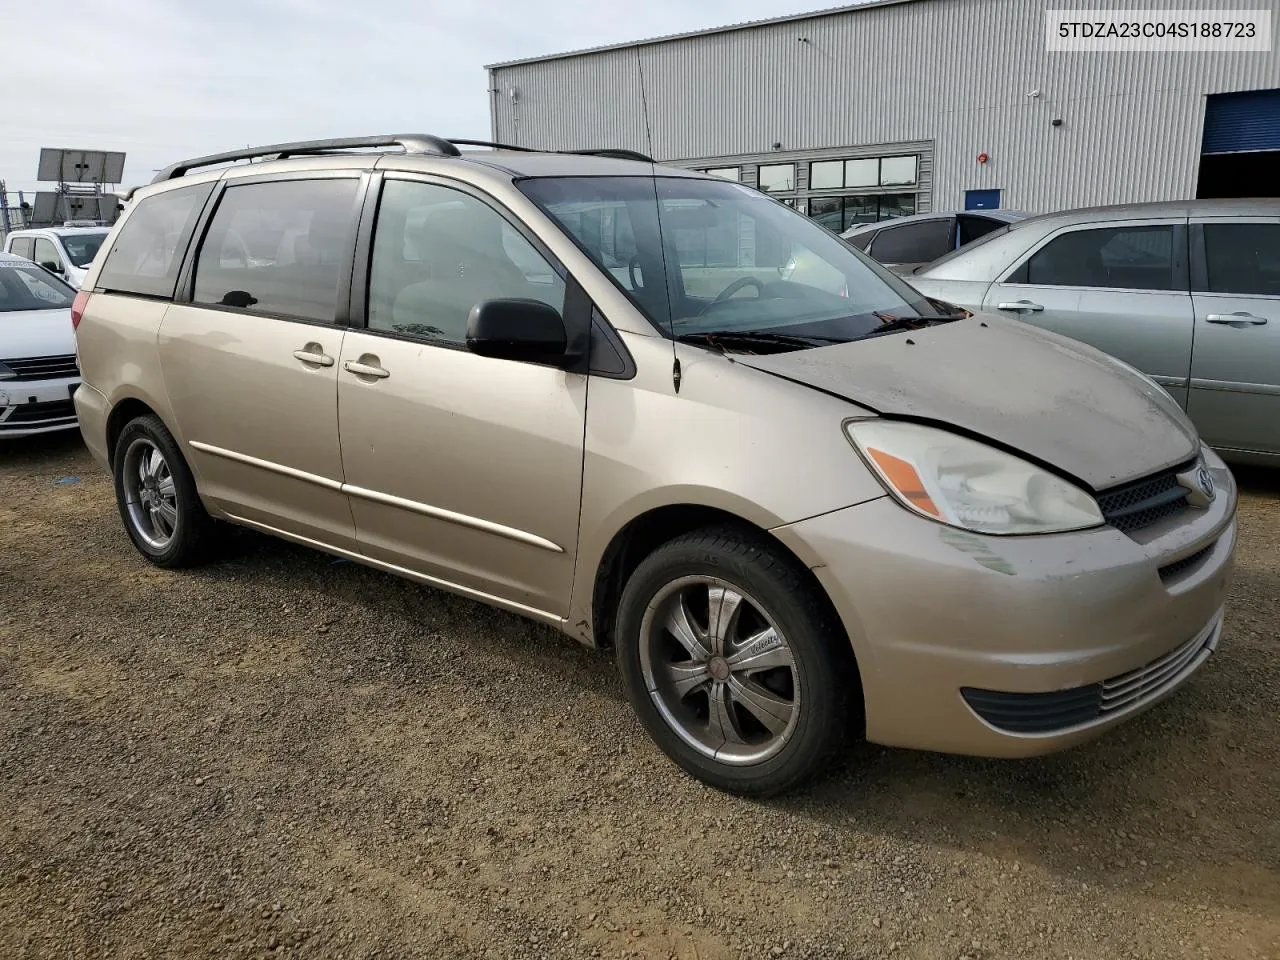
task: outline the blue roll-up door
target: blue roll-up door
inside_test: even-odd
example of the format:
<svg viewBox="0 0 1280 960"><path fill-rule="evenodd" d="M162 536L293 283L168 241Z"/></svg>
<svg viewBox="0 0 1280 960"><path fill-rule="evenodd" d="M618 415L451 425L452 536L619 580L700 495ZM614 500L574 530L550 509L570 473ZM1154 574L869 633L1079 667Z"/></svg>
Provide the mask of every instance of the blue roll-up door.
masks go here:
<svg viewBox="0 0 1280 960"><path fill-rule="evenodd" d="M1207 99L1202 154L1212 154L1280 150L1280 89L1211 95Z"/></svg>

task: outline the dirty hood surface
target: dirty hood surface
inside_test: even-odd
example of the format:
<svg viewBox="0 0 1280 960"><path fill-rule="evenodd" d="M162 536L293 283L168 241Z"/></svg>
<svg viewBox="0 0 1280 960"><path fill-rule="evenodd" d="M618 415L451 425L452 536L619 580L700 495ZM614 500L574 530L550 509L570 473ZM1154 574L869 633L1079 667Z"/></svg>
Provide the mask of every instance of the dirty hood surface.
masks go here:
<svg viewBox="0 0 1280 960"><path fill-rule="evenodd" d="M1098 491L1186 461L1199 451L1195 429L1172 397L1098 349L1025 324L980 314L964 320L822 348L761 356L735 355L737 362L840 396L883 415L922 419L951 425L997 442L1051 465Z"/></svg>

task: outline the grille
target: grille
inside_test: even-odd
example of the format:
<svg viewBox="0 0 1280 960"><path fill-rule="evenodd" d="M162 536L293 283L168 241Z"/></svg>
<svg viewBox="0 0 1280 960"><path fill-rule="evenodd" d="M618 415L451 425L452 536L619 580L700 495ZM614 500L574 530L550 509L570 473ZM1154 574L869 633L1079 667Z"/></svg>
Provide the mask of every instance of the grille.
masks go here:
<svg viewBox="0 0 1280 960"><path fill-rule="evenodd" d="M1163 519L1177 514L1188 507L1187 491L1177 480L1177 475L1192 466L1193 460L1163 472L1105 491L1098 495L1097 501L1107 523L1126 533L1131 533L1148 527Z"/></svg>
<svg viewBox="0 0 1280 960"><path fill-rule="evenodd" d="M1108 716L1168 687L1213 641L1219 621L1216 617L1207 627L1176 649L1144 666L1101 682L1047 693L1011 693L962 687L961 693L967 704L983 719L998 729L1013 733L1049 733L1061 731Z"/></svg>
<svg viewBox="0 0 1280 960"><path fill-rule="evenodd" d="M1102 683L1100 711L1104 715L1122 709L1135 701L1164 687L1180 673L1210 641L1214 633L1213 629L1198 635L1165 656L1131 672L1115 677Z"/></svg>
<svg viewBox="0 0 1280 960"><path fill-rule="evenodd" d="M50 379L79 376L80 372L74 355L64 355L4 360L0 363L9 368L17 376L0 381L0 383L9 382Z"/></svg>
<svg viewBox="0 0 1280 960"><path fill-rule="evenodd" d="M1158 573L1162 581L1167 582L1196 567L1205 559L1212 549L1213 544L1210 545L1184 558L1159 568Z"/></svg>
<svg viewBox="0 0 1280 960"><path fill-rule="evenodd" d="M74 419L76 415L73 401L69 400L52 401L22 404L12 408L12 413L0 420L0 429L60 419Z"/></svg>

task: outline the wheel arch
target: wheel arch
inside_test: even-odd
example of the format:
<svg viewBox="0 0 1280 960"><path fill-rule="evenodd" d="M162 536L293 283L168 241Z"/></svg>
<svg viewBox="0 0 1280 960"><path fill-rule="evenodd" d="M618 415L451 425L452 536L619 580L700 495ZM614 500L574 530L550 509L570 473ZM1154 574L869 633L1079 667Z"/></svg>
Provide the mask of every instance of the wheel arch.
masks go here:
<svg viewBox="0 0 1280 960"><path fill-rule="evenodd" d="M595 568L592 582L590 609L590 640L598 649L612 648L618 600L629 577L643 559L664 543L695 530L716 526L740 529L745 535L762 540L790 559L830 607L834 620L844 628L831 597L810 568L793 550L766 527L731 510L696 502L685 502L652 507L634 516L616 531L606 545Z"/></svg>

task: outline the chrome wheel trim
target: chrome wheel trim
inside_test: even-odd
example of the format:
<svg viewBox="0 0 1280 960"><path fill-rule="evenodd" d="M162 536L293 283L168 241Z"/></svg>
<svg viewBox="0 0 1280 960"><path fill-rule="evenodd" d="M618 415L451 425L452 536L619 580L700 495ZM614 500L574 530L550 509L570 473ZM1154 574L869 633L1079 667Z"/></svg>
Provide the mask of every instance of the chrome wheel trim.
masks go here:
<svg viewBox="0 0 1280 960"><path fill-rule="evenodd" d="M777 754L793 736L802 706L802 683L791 648L761 604L737 586L710 576L688 576L672 581L658 591L647 606L640 628L640 665L647 691L661 716L685 743L709 759L732 765L757 764Z"/></svg>
<svg viewBox="0 0 1280 960"><path fill-rule="evenodd" d="M163 454L151 439L139 436L129 444L121 461L121 476L129 522L138 536L152 549L162 551L168 548L177 530L178 516L175 485L171 470Z"/></svg>

